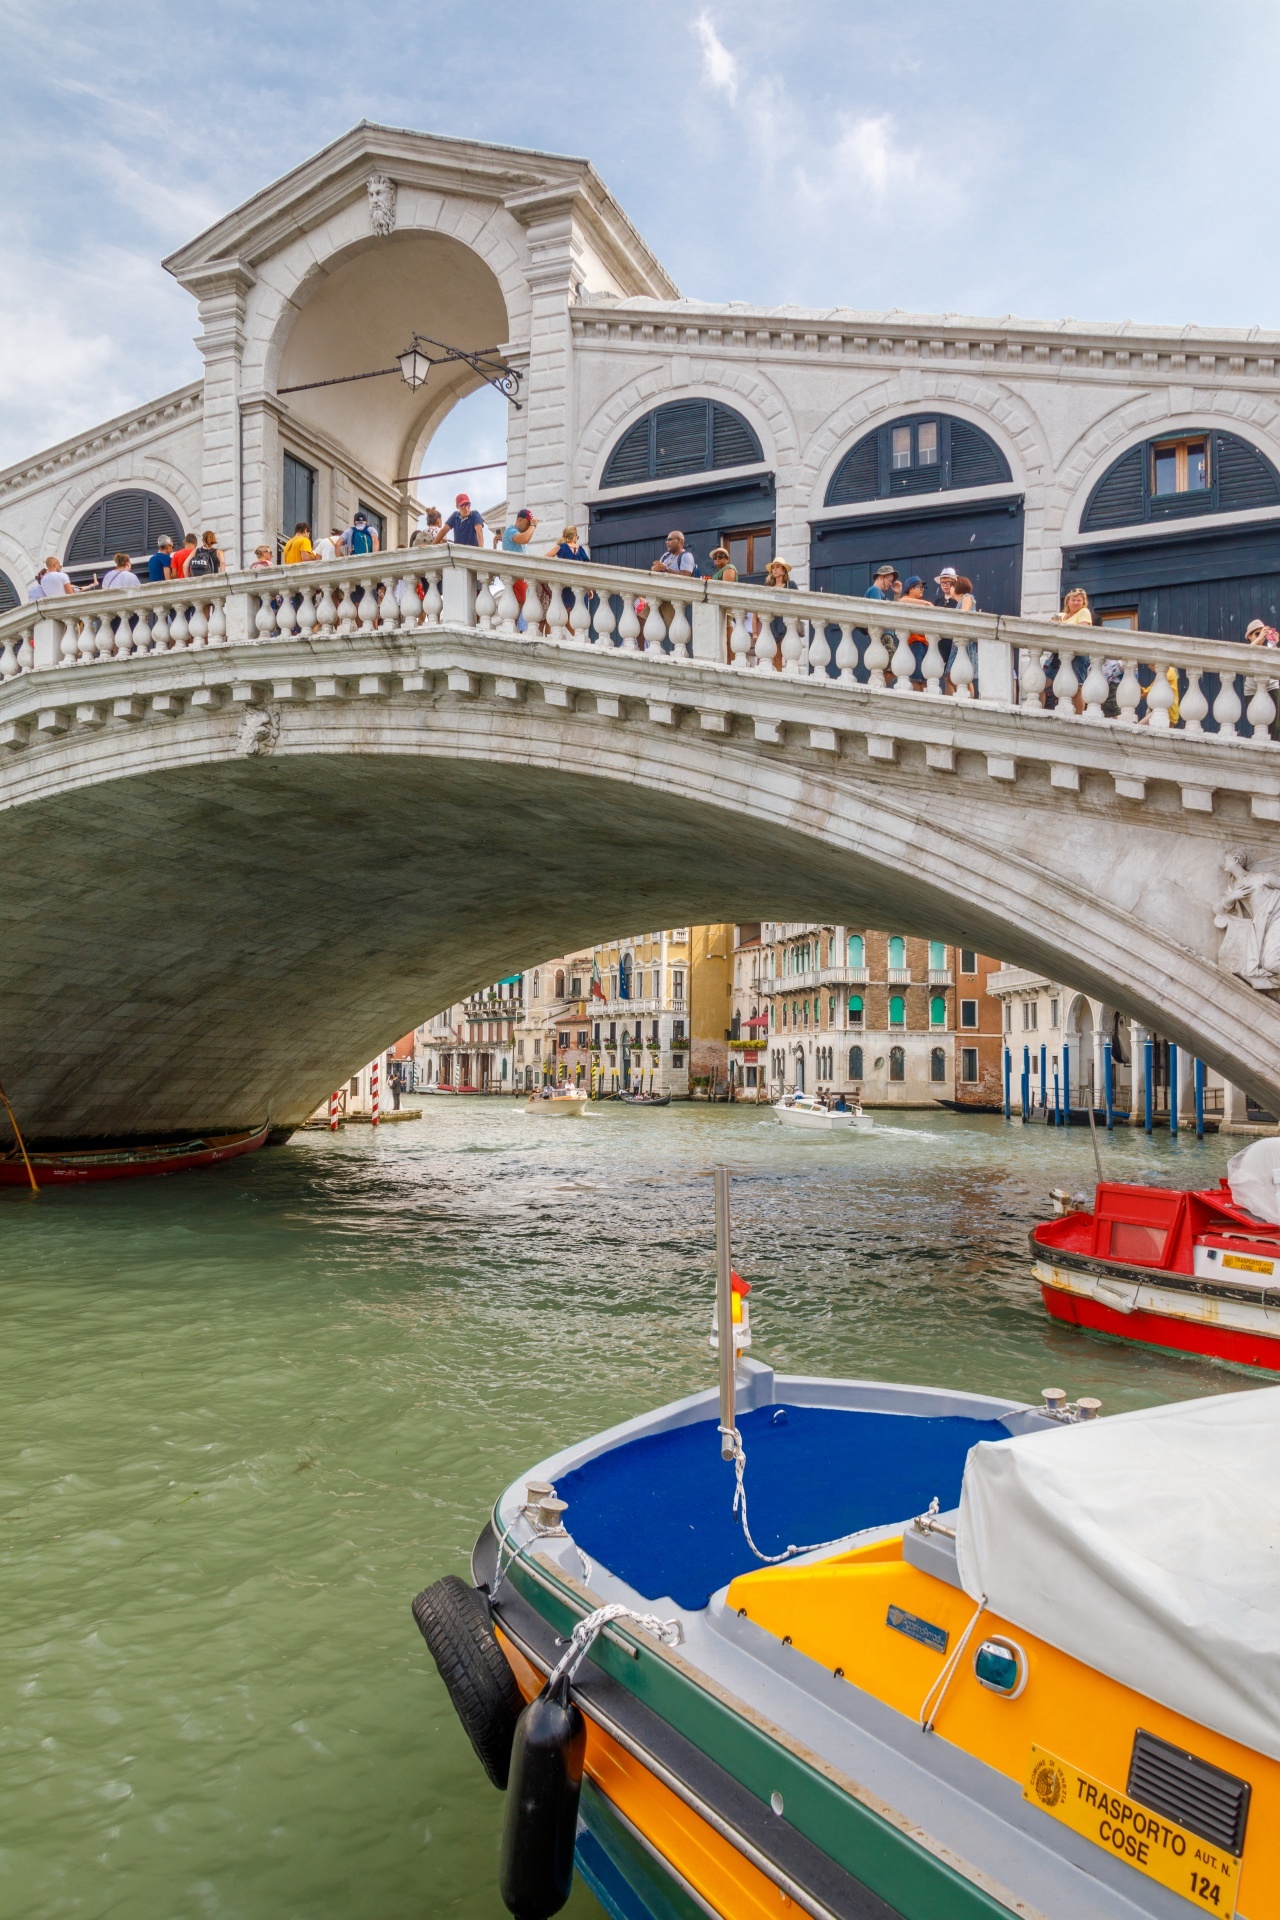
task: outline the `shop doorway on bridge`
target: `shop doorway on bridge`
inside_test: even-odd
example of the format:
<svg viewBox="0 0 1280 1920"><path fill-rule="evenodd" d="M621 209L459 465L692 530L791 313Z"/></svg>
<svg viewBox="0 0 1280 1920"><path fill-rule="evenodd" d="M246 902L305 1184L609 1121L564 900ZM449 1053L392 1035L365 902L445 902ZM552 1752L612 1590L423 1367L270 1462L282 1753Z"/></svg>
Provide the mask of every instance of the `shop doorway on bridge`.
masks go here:
<svg viewBox="0 0 1280 1920"><path fill-rule="evenodd" d="M757 578L773 552L775 486L772 472L764 471L764 452L758 435L742 414L718 401L693 396L655 408L635 422L618 438L605 463L598 496L588 504L591 553L600 563L648 570L662 551L667 533L679 529L694 554L698 574L710 573L710 552L729 536L747 544L742 549Z"/></svg>

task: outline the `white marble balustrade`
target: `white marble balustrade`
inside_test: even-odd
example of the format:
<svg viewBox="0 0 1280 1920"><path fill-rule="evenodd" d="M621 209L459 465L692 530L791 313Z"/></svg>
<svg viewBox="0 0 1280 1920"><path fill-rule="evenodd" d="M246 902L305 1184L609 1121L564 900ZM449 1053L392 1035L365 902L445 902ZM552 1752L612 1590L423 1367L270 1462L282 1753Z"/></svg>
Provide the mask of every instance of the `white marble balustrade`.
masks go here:
<svg viewBox="0 0 1280 1920"><path fill-rule="evenodd" d="M0 684L39 669L88 667L147 655L232 645L343 642L380 636L405 640L459 628L536 643L653 659L676 671L682 663L811 683L813 689L856 688L873 697L982 702L986 707L1052 712L1059 720L1122 728L1139 726L1271 747L1280 657L1241 645L1116 630L1066 628L1051 622L945 611L921 602L888 603L838 595L787 591L450 546L401 550L340 562L263 570L29 603L0 617Z"/></svg>

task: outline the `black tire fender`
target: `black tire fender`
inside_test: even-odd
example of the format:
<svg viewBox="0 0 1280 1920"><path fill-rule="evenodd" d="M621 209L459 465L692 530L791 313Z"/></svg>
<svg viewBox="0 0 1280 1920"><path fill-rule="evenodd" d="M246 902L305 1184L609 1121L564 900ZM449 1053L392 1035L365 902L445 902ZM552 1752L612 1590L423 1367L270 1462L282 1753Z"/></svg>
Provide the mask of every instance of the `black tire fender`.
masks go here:
<svg viewBox="0 0 1280 1920"><path fill-rule="evenodd" d="M490 1781L502 1791L507 1787L513 1739L524 1700L494 1633L485 1596L456 1575L447 1575L424 1590L412 1601L412 1614L433 1657L452 1704Z"/></svg>

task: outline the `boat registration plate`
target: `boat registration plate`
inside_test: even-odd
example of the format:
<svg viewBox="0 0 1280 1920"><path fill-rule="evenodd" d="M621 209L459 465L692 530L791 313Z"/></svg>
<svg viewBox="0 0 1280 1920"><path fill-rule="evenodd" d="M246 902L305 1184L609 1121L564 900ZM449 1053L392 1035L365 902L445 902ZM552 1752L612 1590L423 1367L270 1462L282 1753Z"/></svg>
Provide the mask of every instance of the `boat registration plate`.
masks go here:
<svg viewBox="0 0 1280 1920"><path fill-rule="evenodd" d="M1023 1797L1068 1827L1106 1849L1164 1887L1179 1893L1211 1915L1235 1915L1240 1860L1034 1744Z"/></svg>

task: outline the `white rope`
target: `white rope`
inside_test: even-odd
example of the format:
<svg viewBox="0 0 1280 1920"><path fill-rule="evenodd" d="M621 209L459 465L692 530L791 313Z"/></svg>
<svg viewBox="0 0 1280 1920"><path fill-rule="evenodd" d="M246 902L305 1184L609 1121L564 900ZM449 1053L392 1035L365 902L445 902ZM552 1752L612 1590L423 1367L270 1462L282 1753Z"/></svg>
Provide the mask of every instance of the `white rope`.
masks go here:
<svg viewBox="0 0 1280 1920"><path fill-rule="evenodd" d="M746 1455L738 1428L719 1426L718 1433L732 1442L735 1471L735 1488L732 1511L740 1518L746 1543L755 1557L766 1564L778 1564L797 1555L835 1547L866 1533L877 1531L878 1527L874 1525L821 1542L808 1545L789 1545L781 1554L769 1555L760 1550L754 1541L749 1528L745 1484Z"/></svg>
<svg viewBox="0 0 1280 1920"><path fill-rule="evenodd" d="M923 1731L932 1732L936 1718L974 1629L987 1604L985 1592L980 1598L976 1608L953 1652L927 1692L919 1713L919 1723Z"/></svg>
<svg viewBox="0 0 1280 1920"><path fill-rule="evenodd" d="M495 1576L489 1597L495 1597L504 1579L518 1559L541 1540L552 1538L570 1538L562 1527L551 1529L544 1527L529 1514L528 1519L532 1532L530 1539L516 1546L503 1564L503 1547L500 1543L495 1569ZM578 1545L570 1539L579 1558L583 1571L584 1584L590 1586L593 1574L592 1563ZM509 1544L513 1537L513 1533L508 1533L505 1540Z"/></svg>
<svg viewBox="0 0 1280 1920"><path fill-rule="evenodd" d="M668 1646L678 1646L683 1641L683 1630L678 1620L664 1621L655 1615L638 1613L621 1604L611 1603L587 1615L574 1626L566 1651L547 1679L546 1691L550 1693L565 1674L571 1679L600 1632L613 1621L624 1619L630 1620Z"/></svg>

